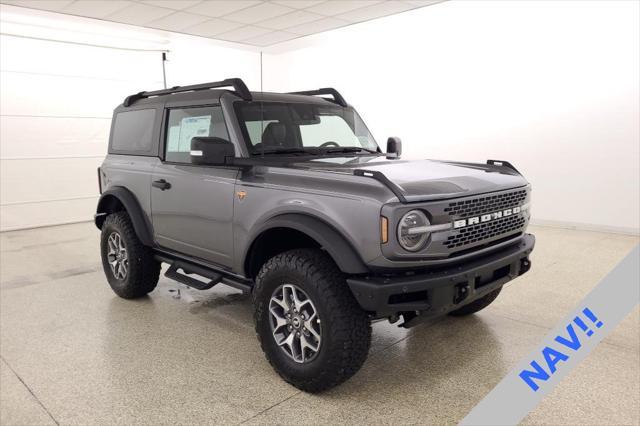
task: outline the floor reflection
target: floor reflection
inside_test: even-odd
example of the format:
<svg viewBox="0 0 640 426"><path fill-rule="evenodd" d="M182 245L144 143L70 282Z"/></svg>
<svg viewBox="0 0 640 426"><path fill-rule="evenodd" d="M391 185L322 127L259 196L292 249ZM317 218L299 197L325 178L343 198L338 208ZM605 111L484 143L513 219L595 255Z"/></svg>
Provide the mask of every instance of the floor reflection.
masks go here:
<svg viewBox="0 0 640 426"><path fill-rule="evenodd" d="M132 358L143 361L151 351L156 362L166 365L176 365L191 357L187 351L208 352L207 344L215 345L215 351L198 364L204 371L219 368L215 359L226 358L236 351L245 351L234 358L234 362L265 363L253 330L251 297L225 286L218 286L206 291L199 291L163 280L151 296L134 301L127 301L114 297L109 306L109 319L111 323L105 349L114 373L114 379L129 380L122 372L127 370ZM387 392L406 392L416 387L424 391L440 386L449 379L465 376L470 369L476 371L471 377L478 379L477 369L481 369L482 383L491 382L490 377L503 377L507 372L507 366L501 354L501 344L489 325L480 315L459 318L447 317L432 320L410 329L404 329L384 321L374 323L370 356L361 372L343 386L329 392L327 396L357 395L366 399L372 385L384 383ZM249 356L243 348L248 346L256 350ZM193 315L184 317L185 311Z"/></svg>

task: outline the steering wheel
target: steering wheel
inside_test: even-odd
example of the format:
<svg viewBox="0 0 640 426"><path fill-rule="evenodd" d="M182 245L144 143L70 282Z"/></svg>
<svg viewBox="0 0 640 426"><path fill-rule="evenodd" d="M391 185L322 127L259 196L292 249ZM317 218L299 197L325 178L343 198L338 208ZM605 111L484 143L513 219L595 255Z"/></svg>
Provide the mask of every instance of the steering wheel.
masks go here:
<svg viewBox="0 0 640 426"><path fill-rule="evenodd" d="M334 146L332 147L337 147L341 146L336 142L332 141L328 141L318 146L321 148L325 147L329 147Z"/></svg>

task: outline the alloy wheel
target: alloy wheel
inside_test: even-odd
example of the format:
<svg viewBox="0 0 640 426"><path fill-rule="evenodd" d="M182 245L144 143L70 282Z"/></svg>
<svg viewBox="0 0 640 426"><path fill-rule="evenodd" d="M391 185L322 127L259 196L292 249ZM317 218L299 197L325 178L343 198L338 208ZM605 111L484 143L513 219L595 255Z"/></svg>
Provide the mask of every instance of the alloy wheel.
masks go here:
<svg viewBox="0 0 640 426"><path fill-rule="evenodd" d="M107 242L108 242L108 249L107 258L112 272L115 278L119 280L123 280L127 277L129 262L128 255L126 247L120 234L116 232L114 232L109 235Z"/></svg>
<svg viewBox="0 0 640 426"><path fill-rule="evenodd" d="M283 284L276 289L272 295L269 305L271 329L275 341L285 354L298 363L305 363L314 359L318 353L321 345L321 322L316 307L306 293L298 287L292 284Z"/></svg>

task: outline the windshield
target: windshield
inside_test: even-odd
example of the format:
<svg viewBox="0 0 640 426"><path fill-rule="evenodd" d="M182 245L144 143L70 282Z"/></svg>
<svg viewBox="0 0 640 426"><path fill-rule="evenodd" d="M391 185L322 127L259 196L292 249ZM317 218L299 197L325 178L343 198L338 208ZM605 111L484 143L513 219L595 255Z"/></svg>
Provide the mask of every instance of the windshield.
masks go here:
<svg viewBox="0 0 640 426"><path fill-rule="evenodd" d="M262 102L235 102L235 108L239 123L250 153L256 155L286 153L327 153L338 152L371 153L379 152L377 144L361 119L353 108L345 107L298 103Z"/></svg>

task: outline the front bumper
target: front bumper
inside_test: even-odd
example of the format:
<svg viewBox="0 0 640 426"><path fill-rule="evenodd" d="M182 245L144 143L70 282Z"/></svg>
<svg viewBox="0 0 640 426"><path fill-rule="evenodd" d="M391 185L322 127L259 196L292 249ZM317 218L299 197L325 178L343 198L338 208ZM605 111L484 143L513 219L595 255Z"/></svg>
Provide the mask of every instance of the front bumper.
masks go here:
<svg viewBox="0 0 640 426"><path fill-rule="evenodd" d="M361 307L366 311L373 313L374 318L382 318L405 312L427 317L444 314L471 302L502 286L507 282L527 272L531 265L528 257L535 245L535 236L526 233L519 241L500 250L463 264L419 274L405 275L354 277L347 279L347 283Z"/></svg>

